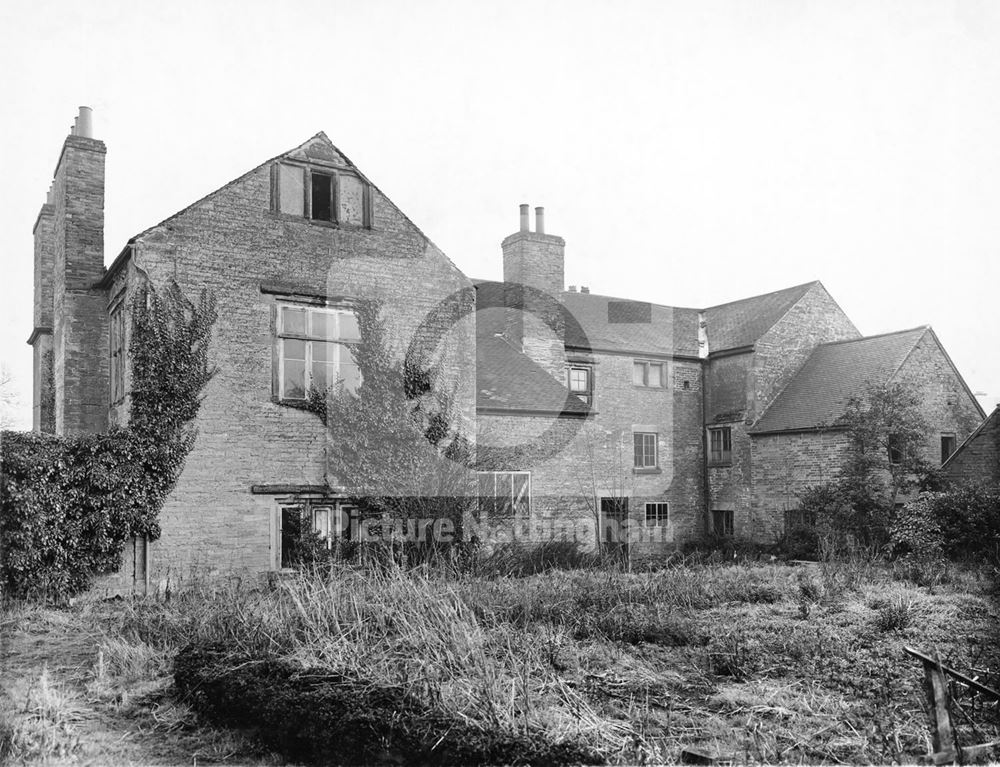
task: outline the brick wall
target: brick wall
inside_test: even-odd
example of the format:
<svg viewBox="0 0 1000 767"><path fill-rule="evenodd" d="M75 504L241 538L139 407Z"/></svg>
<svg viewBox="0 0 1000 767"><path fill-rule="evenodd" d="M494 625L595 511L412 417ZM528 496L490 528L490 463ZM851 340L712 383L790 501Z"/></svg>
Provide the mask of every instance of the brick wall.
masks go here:
<svg viewBox="0 0 1000 767"><path fill-rule="evenodd" d="M53 182L53 340L56 432L62 434L97 432L106 429L108 360L106 294L92 287L103 275L104 172L105 148L101 141L70 135L65 141Z"/></svg>
<svg viewBox="0 0 1000 767"><path fill-rule="evenodd" d="M784 531L784 511L799 508L799 496L810 487L828 482L836 478L846 458L849 445L847 434L841 431L757 435L751 438L752 502L746 518L746 535L756 540L767 543L775 542Z"/></svg>
<svg viewBox="0 0 1000 767"><path fill-rule="evenodd" d="M251 485L318 485L326 480L326 436L316 416L272 401L273 295L262 293L261 284L292 284L332 296L382 299L395 355L402 356L419 324L443 299L469 282L378 189L371 189L372 229L339 228L271 212L271 167L265 164L143 234L137 241L133 267L159 286L174 278L188 297L208 288L217 297L219 318L213 332L210 356L219 373L209 386L197 421L198 437L181 477L161 512L162 537L151 545L149 568L154 585L198 574L246 569L259 572L272 566L271 529L277 506L274 496L251 495ZM455 387L459 413L469 434L473 417L475 356L473 323L460 323L440 347L446 381ZM324 140L315 139L294 155L303 159L314 157L346 167L346 163Z"/></svg>
<svg viewBox="0 0 1000 767"><path fill-rule="evenodd" d="M748 395L748 420L757 420L778 394L801 367L813 349L821 343L858 338L860 334L853 324L821 285L815 283L785 315L755 343L753 366Z"/></svg>
<svg viewBox="0 0 1000 767"><path fill-rule="evenodd" d="M42 204L33 231L34 243L33 331L31 335L33 350L33 431L38 432L50 428L52 414L48 412L51 395L49 390L51 383L47 368L47 357L52 350L54 254L55 246L54 220L55 208L51 203Z"/></svg>
<svg viewBox="0 0 1000 767"><path fill-rule="evenodd" d="M572 440L559 452L543 461L511 464L501 468L532 471L534 513L544 530L562 529L551 522L579 532L578 538L592 544L596 520L595 507L601 497L629 497L629 522L637 539L632 544L633 557L655 556L673 548L678 543L700 537L704 522L701 425L701 373L699 364L670 360L667 380L672 384L660 389L637 387L632 384L632 356L596 353L594 360L594 404L596 415L582 422L561 418L553 440L572 432ZM478 441L495 445L523 444L531 437L542 433L552 422L552 418L479 414ZM633 431L652 431L658 434L658 469L650 473L633 469ZM644 528L646 502L669 502L669 523L663 531Z"/></svg>
<svg viewBox="0 0 1000 767"><path fill-rule="evenodd" d="M973 485L985 482L1000 483L1000 405L983 425L982 429L969 440L951 459L944 468L945 475L950 482L957 486Z"/></svg>

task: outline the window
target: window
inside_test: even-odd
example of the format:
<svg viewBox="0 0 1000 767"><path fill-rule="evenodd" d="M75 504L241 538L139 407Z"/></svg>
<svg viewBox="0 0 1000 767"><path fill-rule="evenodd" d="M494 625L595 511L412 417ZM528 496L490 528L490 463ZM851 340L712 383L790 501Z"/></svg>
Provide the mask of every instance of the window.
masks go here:
<svg viewBox="0 0 1000 767"><path fill-rule="evenodd" d="M328 549L336 539L350 540L352 536L352 521L356 511L354 507L339 503L332 505L315 505L311 507L312 529L325 542Z"/></svg>
<svg viewBox="0 0 1000 767"><path fill-rule="evenodd" d="M902 463L903 459L903 450L900 438L896 435L889 435L887 445L888 457L889 463L894 465Z"/></svg>
<svg viewBox="0 0 1000 767"><path fill-rule="evenodd" d="M592 371L589 367L579 366L572 366L567 369L567 387L582 400L588 404L592 404L593 391L592 382Z"/></svg>
<svg viewBox="0 0 1000 767"><path fill-rule="evenodd" d="M957 439L955 435L950 434L948 435L941 435L940 441L941 447L941 462L942 464L957 450Z"/></svg>
<svg viewBox="0 0 1000 767"><path fill-rule="evenodd" d="M785 527L786 531L798 528L812 528L816 527L816 515L814 511L799 509L789 509L784 512L785 518Z"/></svg>
<svg viewBox="0 0 1000 767"><path fill-rule="evenodd" d="M648 526L667 526L669 518L669 512L668 503L664 502L645 503L645 524Z"/></svg>
<svg viewBox="0 0 1000 767"><path fill-rule="evenodd" d="M125 306L124 301L118 303L111 311L109 322L110 354L110 401L112 405L119 403L125 398L125 366L126 356L125 321Z"/></svg>
<svg viewBox="0 0 1000 767"><path fill-rule="evenodd" d="M530 472L479 472L478 477L478 503L480 519L486 519L492 516L502 518L515 516L526 518L530 515Z"/></svg>
<svg viewBox="0 0 1000 767"><path fill-rule="evenodd" d="M599 534L600 539L604 544L626 546L628 539L629 497L600 497L600 520L601 530Z"/></svg>
<svg viewBox="0 0 1000 767"><path fill-rule="evenodd" d="M657 434L648 432L634 432L634 467L640 469L657 467Z"/></svg>
<svg viewBox="0 0 1000 767"><path fill-rule="evenodd" d="M734 524L733 522L734 514L733 510L712 510L713 531L715 535L722 536L732 536L734 532Z"/></svg>
<svg viewBox="0 0 1000 767"><path fill-rule="evenodd" d="M636 360L633 365L633 384L636 386L654 388L664 388L666 380L666 364L661 362L642 361Z"/></svg>
<svg viewBox="0 0 1000 767"><path fill-rule="evenodd" d="M710 464L730 464L732 460L731 434L732 430L730 426L709 428L709 458Z"/></svg>
<svg viewBox="0 0 1000 767"><path fill-rule="evenodd" d="M360 373L349 348L360 339L356 316L350 309L286 304L279 304L277 321L278 343L278 360L277 391L280 400L305 400L313 388L321 392L342 382L345 391L355 394L361 382Z"/></svg>
<svg viewBox="0 0 1000 767"><path fill-rule="evenodd" d="M350 173L326 169L322 170L279 162L275 167L272 186L272 208L283 214L356 227L370 227L370 194L367 186L362 179Z"/></svg>

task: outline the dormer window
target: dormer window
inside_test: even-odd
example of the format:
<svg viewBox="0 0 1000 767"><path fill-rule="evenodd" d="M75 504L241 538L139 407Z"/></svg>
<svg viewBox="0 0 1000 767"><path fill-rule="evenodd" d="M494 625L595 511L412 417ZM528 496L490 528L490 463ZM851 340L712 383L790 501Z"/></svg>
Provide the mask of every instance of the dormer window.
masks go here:
<svg viewBox="0 0 1000 767"><path fill-rule="evenodd" d="M370 190L363 180L350 171L330 168L319 168L289 163L278 163L274 166L272 178L272 209L282 214L348 227L371 228L370 200Z"/></svg>

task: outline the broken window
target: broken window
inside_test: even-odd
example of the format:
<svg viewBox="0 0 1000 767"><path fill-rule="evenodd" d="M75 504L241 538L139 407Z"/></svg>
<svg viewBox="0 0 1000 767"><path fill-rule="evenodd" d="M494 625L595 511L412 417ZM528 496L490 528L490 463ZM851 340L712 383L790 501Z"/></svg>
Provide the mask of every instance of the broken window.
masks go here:
<svg viewBox="0 0 1000 767"><path fill-rule="evenodd" d="M325 168L321 170L289 163L276 163L272 178L272 209L283 214L354 227L370 227L370 195L368 186L361 178L349 172Z"/></svg>
<svg viewBox="0 0 1000 767"><path fill-rule="evenodd" d="M311 219L327 221L332 220L333 204L333 176L313 171L311 175Z"/></svg>
<svg viewBox="0 0 1000 767"><path fill-rule="evenodd" d="M361 383L361 375L350 349L360 338L357 320L352 310L347 308L303 306L280 304L277 309L278 348L277 397L282 400L306 400L310 391L342 390L355 395Z"/></svg>
<svg viewBox="0 0 1000 767"><path fill-rule="evenodd" d="M492 516L502 518L513 517L528 518L530 514L530 472L517 471L513 472L478 472L478 499L479 519L484 520Z"/></svg>

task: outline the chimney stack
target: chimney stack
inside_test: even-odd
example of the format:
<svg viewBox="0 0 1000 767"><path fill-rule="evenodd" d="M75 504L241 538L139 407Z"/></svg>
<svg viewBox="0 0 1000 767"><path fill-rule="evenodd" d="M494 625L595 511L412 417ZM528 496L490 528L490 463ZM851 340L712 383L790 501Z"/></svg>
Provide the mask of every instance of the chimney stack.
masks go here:
<svg viewBox="0 0 1000 767"><path fill-rule="evenodd" d="M546 234L544 230L544 207L536 207L536 232L529 231L529 206L523 203L520 207L520 230L504 239L502 245L504 283L504 300L507 311L505 334L508 340L558 380L563 381L565 362L565 349L564 344L565 320L561 303L561 295L564 289L564 257L565 241L560 237Z"/></svg>

